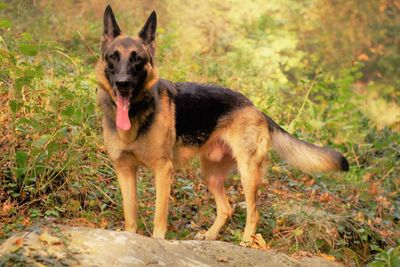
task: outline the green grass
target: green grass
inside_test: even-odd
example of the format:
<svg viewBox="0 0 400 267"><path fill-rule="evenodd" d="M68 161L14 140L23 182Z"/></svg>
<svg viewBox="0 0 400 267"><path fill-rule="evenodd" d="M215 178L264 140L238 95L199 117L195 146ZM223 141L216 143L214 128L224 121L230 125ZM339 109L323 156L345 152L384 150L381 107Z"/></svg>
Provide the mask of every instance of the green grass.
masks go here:
<svg viewBox="0 0 400 267"><path fill-rule="evenodd" d="M235 0L228 4L210 0L199 6L191 1L184 5L179 0L150 4L140 0L128 10L121 1L114 1L113 6L121 27L128 33L136 33L150 10L157 9L159 17L157 44L157 66L162 77L175 81L194 81L216 83L241 91L282 126L301 139L340 150L349 159L351 167L347 174L305 175L281 162L271 153L271 162L259 194L260 222L258 230L270 246L291 253L303 251L333 255L347 264L360 265L373 261L376 266L389 266L400 242L400 184L399 180L400 167L399 98L398 58L390 35L378 35L375 28L387 33L398 32L396 18L391 17L392 6L388 5L386 13L373 14L372 27L369 23L359 25L371 42L382 42L385 48L379 58L371 54L377 47L364 47L367 42L349 37L358 35L351 27L344 33L361 52L370 53L369 61L358 60L351 46L344 44L328 51L314 42L336 43L338 27L345 23L341 15L328 23L323 15L336 6L321 0L300 2L294 1L250 1L245 5ZM101 128L101 115L95 104L96 86L94 67L98 54L104 6L90 1L76 5L73 1L56 4L50 1L14 1L0 6L0 155L0 239L46 218L54 218L61 223L118 229L123 229L121 198L113 169L102 145ZM197 231L206 230L212 223L215 216L215 205L200 177L198 162L176 172L172 193L168 239L192 239ZM238 176L234 173L226 185L230 201L235 205L235 213L221 234L221 240L239 243L245 220L245 211L241 204L244 200ZM155 195L151 173L141 169L139 177L139 233L147 235L151 234ZM335 7L369 15L379 9L353 8L360 1L350 1L348 6ZM308 13L306 22L299 18ZM339 55L334 61L329 55Z"/></svg>

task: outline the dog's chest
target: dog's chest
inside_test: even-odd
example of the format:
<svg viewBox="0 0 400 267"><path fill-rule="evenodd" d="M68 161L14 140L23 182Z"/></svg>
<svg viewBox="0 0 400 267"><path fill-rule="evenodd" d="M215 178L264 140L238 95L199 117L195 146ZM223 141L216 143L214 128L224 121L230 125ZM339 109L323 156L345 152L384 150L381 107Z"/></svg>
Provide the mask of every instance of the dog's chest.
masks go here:
<svg viewBox="0 0 400 267"><path fill-rule="evenodd" d="M145 134L138 135L138 126L133 122L131 131L123 131L117 130L114 135L112 144L108 145L109 149L109 153L112 158L120 158L129 153L135 160L136 164L151 167L152 164L158 160L165 158L172 158L173 156L172 149L175 142L175 133L173 125L171 125L165 117L158 115L154 119L153 123L150 125Z"/></svg>

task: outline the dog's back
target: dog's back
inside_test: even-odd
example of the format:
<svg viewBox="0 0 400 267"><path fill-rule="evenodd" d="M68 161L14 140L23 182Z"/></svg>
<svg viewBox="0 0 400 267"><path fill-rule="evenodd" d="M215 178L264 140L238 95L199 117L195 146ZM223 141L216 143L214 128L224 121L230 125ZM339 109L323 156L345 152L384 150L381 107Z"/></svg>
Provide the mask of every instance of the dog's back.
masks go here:
<svg viewBox="0 0 400 267"><path fill-rule="evenodd" d="M159 78L154 62L155 51L154 44L157 21L156 13L152 12L142 29L136 37L125 36L121 32L111 9L108 5L104 15L104 30L102 40L102 55L97 67L97 74L101 90L98 95L99 103L103 110L103 124L105 145L115 168L122 193L126 230L135 232L137 228L136 180L138 165L145 165L155 173L156 201L153 236L164 238L167 230L168 203L172 179L173 168L188 161L195 153L199 155L204 179L215 199L217 208L217 216L214 223L207 232L198 237L208 239L216 239L221 229L233 212L226 194L224 183L235 166L240 175L247 208L246 224L243 236L243 242L251 242L259 217L256 206L257 189L262 180L269 148L275 149L281 157L302 170L308 172L348 170L348 162L341 154L332 150L316 146L297 139L286 132L270 118L260 111L243 95L229 89L215 86L192 83L173 83Z"/></svg>

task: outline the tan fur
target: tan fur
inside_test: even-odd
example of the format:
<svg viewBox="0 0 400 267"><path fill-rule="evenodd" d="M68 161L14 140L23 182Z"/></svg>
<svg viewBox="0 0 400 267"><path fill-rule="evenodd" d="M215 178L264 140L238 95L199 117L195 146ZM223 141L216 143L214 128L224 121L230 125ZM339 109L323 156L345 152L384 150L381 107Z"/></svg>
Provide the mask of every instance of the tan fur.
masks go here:
<svg viewBox="0 0 400 267"><path fill-rule="evenodd" d="M157 88L156 107L153 120L149 127L143 135L138 135L140 122L137 116L130 118L131 126L128 131L120 130L115 124L116 109L115 105L116 99L114 91L105 74L106 64L101 57L96 67L96 72L100 88L98 92L98 103L103 111L103 127L104 143L115 168L122 195L126 231L137 231L137 212L136 175L138 166L142 165L151 169L155 176L156 198L153 237L164 238L167 228L168 204L174 167L182 166L197 154L200 158L202 170L207 184L216 201L217 215L215 222L202 238L216 239L221 229L233 211L229 203L224 186L224 182L227 178L230 170L236 166L240 174L247 205L247 214L246 225L243 238L243 242L249 242L254 233L258 219L258 214L255 203L257 189L262 177L262 173L271 139L267 123L262 113L258 111L252 106L236 110L220 118L214 131L202 147L185 147L181 141L176 141L175 116L175 103L170 98L172 92ZM119 27L110 28L116 23L111 8L107 7L105 13L105 29L102 41L102 49L103 53L111 46L118 51L125 63L134 49L146 50L150 60L145 66L147 74L144 86L146 90L152 90L158 81L158 73L153 64L154 46L153 40L137 38L133 45L128 47L122 39L127 37L120 35L114 38L115 29L119 31ZM140 101L147 91L143 95L135 96L135 101ZM154 12L151 17L154 25L156 16ZM144 28L144 33L149 29Z"/></svg>
<svg viewBox="0 0 400 267"><path fill-rule="evenodd" d="M229 172L235 165L234 160L230 157L225 157L218 161L211 161L201 156L201 167L204 178L207 184L209 190L212 194L215 200L217 209L217 216L213 224L210 228L206 233L197 235L197 238L204 239L213 240L217 239L218 236L221 229L225 224L227 220L232 216L233 210L226 195L226 191L224 187L224 183L228 176Z"/></svg>
<svg viewBox="0 0 400 267"><path fill-rule="evenodd" d="M157 69L149 63L147 63L145 67L146 69L149 74L146 78L145 83L145 88L148 90L150 90L157 82L159 78L158 75Z"/></svg>
<svg viewBox="0 0 400 267"><path fill-rule="evenodd" d="M251 241L251 237L255 232L258 219L258 213L256 207L256 194L258 186L261 181L270 139L267 124L263 118L263 115L253 107L250 107L238 110L221 119L216 129L207 142L197 150L188 148L183 148L175 147L175 155L179 159L179 163L182 164L182 158L190 158L197 152L201 160L202 170L209 189L215 199L217 207L217 217L211 228L204 235L198 235L199 238L210 239L216 239L222 227L226 221L232 214L232 209L227 198L224 186L224 182L227 178L229 171L236 165L241 176L242 183L246 198L247 212L246 226L243 238L244 245ZM190 157L186 156L186 153L190 154Z"/></svg>
<svg viewBox="0 0 400 267"><path fill-rule="evenodd" d="M290 164L307 173L332 171L340 169L340 162L335 159L340 157L338 152L324 148L319 147L299 140L282 131L275 131L272 136L274 150L284 159Z"/></svg>
<svg viewBox="0 0 400 267"><path fill-rule="evenodd" d="M134 163L135 161L132 155L127 155L114 162L116 163L114 165L117 175L118 181L120 185L123 202L123 206L125 223L125 230L131 232L137 232L137 198L136 179L137 167Z"/></svg>
<svg viewBox="0 0 400 267"><path fill-rule="evenodd" d="M122 195L126 231L137 232L137 211L136 178L137 168L141 165L150 168L155 176L156 198L153 237L164 238L167 228L168 205L174 168L181 167L195 156L200 158L201 168L209 190L215 198L217 209L217 215L214 223L206 233L198 237L206 239L216 239L221 229L233 212L226 194L224 184L230 172L235 166L240 174L245 198L247 211L246 224L243 236L243 243L247 244L252 241L252 236L255 232L259 216L256 205L256 199L258 187L261 182L269 148L271 146L285 159L290 163L307 172L333 170L340 169L337 152L317 147L298 140L291 136L275 125L270 125L267 117L253 106L242 107L220 118L215 129L204 144L200 147L192 147L184 146L180 140L176 140L175 119L175 105L166 91L162 91L158 97L154 119L144 135L138 136L139 122L137 117L131 118L131 128L127 131L122 131L115 126L115 94L105 75L106 64L101 58L96 67L96 73L100 87L97 98L104 114L103 127L104 143L115 168ZM156 68L148 62L145 67L148 73L144 87L150 91L158 81L158 76ZM116 48L126 57L132 51L121 46Z"/></svg>
<svg viewBox="0 0 400 267"><path fill-rule="evenodd" d="M216 200L217 210L217 217L213 225L202 238L216 239L220 230L232 213L223 185L229 172L238 162L243 161L236 166L243 177L242 182L245 190L248 208L248 218L245 230L244 240L249 241L259 218L255 205L255 193L261 178L262 168L269 142L269 137L266 122L261 128L262 114L253 107L238 110L220 120L215 131L204 145L199 148L182 146L181 142L175 142L175 128L174 107L166 94L162 95L160 101L160 108L148 133L136 140L137 124L134 118L131 122L132 126L130 131L111 130L105 121L103 124L105 145L110 156L114 163L123 198L126 229L130 231L136 231L137 227L136 219L137 213L136 195L130 192L136 188L136 166L144 165L152 169L156 178L156 210L153 235L157 237L164 237L167 227L168 201L174 166L182 166L197 154L201 159L202 169L210 191ZM100 103L105 94L110 94L109 85L105 82L104 71L97 71L101 89L97 95ZM100 62L99 67L103 66Z"/></svg>
<svg viewBox="0 0 400 267"><path fill-rule="evenodd" d="M106 91L113 100L115 102L116 102L116 98L114 94L113 90L109 82L106 77L104 72L106 63L102 60L101 61L100 59L96 65L95 73L96 72L97 79L101 89Z"/></svg>
<svg viewBox="0 0 400 267"><path fill-rule="evenodd" d="M199 153L199 149L196 147L187 147L177 144L175 145L174 154L174 164L175 168L183 167L187 162L194 158L194 156L198 154Z"/></svg>
<svg viewBox="0 0 400 267"><path fill-rule="evenodd" d="M160 111L155 117L154 122L146 135L136 141L137 123L133 118L131 130L127 131L114 130L110 128L106 122L103 123L104 140L108 153L114 164L123 197L123 199L126 229L130 231L136 231L136 215L137 211L136 206L136 175L133 173L140 164L146 166L153 170L156 178L156 213L154 221L154 229L153 236L158 237L164 237L167 227L167 221L168 203L173 166L172 161L172 147L175 140L174 123L175 123L174 112L174 108L170 103L167 95L162 95ZM133 197L132 189L135 192ZM123 168L125 165L130 167ZM126 163L129 158L129 164ZM100 98L102 93L99 92Z"/></svg>

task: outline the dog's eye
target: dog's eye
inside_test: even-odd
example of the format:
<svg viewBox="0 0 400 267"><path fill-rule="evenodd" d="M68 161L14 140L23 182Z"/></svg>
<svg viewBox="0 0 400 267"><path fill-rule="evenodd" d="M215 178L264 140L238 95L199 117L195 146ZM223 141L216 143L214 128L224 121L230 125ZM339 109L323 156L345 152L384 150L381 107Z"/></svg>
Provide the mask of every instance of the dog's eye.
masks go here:
<svg viewBox="0 0 400 267"><path fill-rule="evenodd" d="M139 62L143 59L135 52L132 52L130 59L131 62Z"/></svg>
<svg viewBox="0 0 400 267"><path fill-rule="evenodd" d="M119 57L118 52L115 52L109 55L109 59L114 60L112 61L118 60L118 55Z"/></svg>

